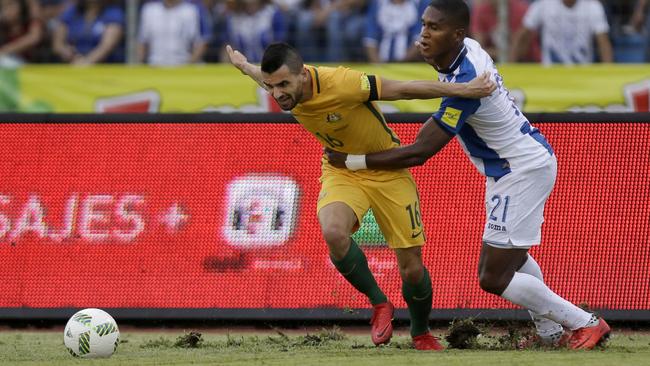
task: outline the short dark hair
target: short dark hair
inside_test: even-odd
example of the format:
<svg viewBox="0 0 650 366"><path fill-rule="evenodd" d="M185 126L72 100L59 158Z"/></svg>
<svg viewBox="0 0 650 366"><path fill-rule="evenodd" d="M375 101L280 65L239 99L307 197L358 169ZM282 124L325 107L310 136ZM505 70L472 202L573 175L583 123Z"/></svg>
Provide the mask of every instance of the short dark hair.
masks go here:
<svg viewBox="0 0 650 366"><path fill-rule="evenodd" d="M431 0L428 6L436 9L443 13L450 18L451 22L456 25L463 28L467 31L469 30L470 18L470 10L468 4L463 0Z"/></svg>
<svg viewBox="0 0 650 366"><path fill-rule="evenodd" d="M297 74L303 69L304 65L303 59L295 48L285 43L273 43L266 48L261 63L261 70L266 73L272 73L276 71L284 65L286 65L292 73Z"/></svg>

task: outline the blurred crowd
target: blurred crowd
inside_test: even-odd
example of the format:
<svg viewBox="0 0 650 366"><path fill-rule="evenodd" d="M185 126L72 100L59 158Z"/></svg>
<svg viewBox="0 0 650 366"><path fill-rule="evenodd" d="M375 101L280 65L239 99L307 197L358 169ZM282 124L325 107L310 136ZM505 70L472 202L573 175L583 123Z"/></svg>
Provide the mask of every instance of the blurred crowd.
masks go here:
<svg viewBox="0 0 650 366"><path fill-rule="evenodd" d="M225 61L224 46L230 44L244 53L252 62L259 62L265 47L272 42L285 41L298 48L307 62L400 62L419 61L419 55L414 45L420 30L420 17L429 0L66 0L0 0L0 59L5 63L59 63L86 64L127 62L127 55L132 54L129 61L161 66ZM470 36L478 40L497 62L528 62L574 64L600 62L646 62L650 60L650 0L474 0L469 2L472 9ZM507 31L503 32L499 26L501 19L507 19ZM507 8L499 9L499 3L507 4Z"/></svg>

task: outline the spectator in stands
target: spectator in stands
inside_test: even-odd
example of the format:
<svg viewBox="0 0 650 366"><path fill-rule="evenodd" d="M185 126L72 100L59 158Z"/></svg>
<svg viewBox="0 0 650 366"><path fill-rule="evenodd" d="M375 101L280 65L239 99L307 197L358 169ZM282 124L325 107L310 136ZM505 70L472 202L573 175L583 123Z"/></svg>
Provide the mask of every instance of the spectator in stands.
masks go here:
<svg viewBox="0 0 650 366"><path fill-rule="evenodd" d="M158 0L144 4L142 9L140 21L140 29L138 39L138 49L137 56L139 61L158 66L172 66L202 62L212 35L212 22L208 13L203 4L185 0Z"/></svg>
<svg viewBox="0 0 650 366"><path fill-rule="evenodd" d="M43 26L40 20L40 9L39 5L36 1L24 0L0 0L0 59L5 59L9 58L18 63L30 60L33 48L38 45L42 38L43 34Z"/></svg>
<svg viewBox="0 0 650 366"><path fill-rule="evenodd" d="M269 0L269 2L273 4L283 13L283 17L285 21L286 25L286 37L285 42L292 45L296 45L297 31L297 25L298 19L300 14L303 9L302 6L305 0Z"/></svg>
<svg viewBox="0 0 650 366"><path fill-rule="evenodd" d="M365 53L362 48L362 38L365 32L368 6L366 0L304 0L296 21L296 44L303 54L305 61L365 61Z"/></svg>
<svg viewBox="0 0 650 366"><path fill-rule="evenodd" d="M297 14L295 22L294 42L303 57L304 61L310 62L327 60L326 55L326 30L327 20L333 8L331 4L330 0L303 0Z"/></svg>
<svg viewBox="0 0 650 366"><path fill-rule="evenodd" d="M60 58L55 54L52 47L53 41L53 36L58 25L61 17L64 12L69 6L69 3L73 0L39 0L40 4L40 19L43 25L43 38L39 45L34 51L34 56L30 59L35 62L50 63L60 62Z"/></svg>
<svg viewBox="0 0 650 366"><path fill-rule="evenodd" d="M630 22L630 26L645 37L644 43L645 51L646 52L645 61L650 61L650 17L648 13L650 12L650 1L646 0L638 0L634 9Z"/></svg>
<svg viewBox="0 0 650 366"><path fill-rule="evenodd" d="M630 25L638 32L644 31L644 26L647 21L650 17L647 16L648 4L648 0L637 0L630 21ZM646 32L648 27L646 25Z"/></svg>
<svg viewBox="0 0 650 366"><path fill-rule="evenodd" d="M238 2L234 13L226 21L226 38L232 47L241 51L246 54L251 62L260 62L265 48L272 43L286 41L288 34L287 30L288 24L282 11L275 5L263 0L244 0Z"/></svg>
<svg viewBox="0 0 650 366"><path fill-rule="evenodd" d="M211 24L211 36L208 42L203 59L206 62L218 62L227 60L227 56L225 52L224 44L226 40L224 35L225 31L225 25L227 17L234 11L235 4L235 0L202 0L202 5L207 17Z"/></svg>
<svg viewBox="0 0 650 366"><path fill-rule="evenodd" d="M287 14L292 14L298 11L302 2L302 0L273 0L273 3L280 8L280 10Z"/></svg>
<svg viewBox="0 0 650 366"><path fill-rule="evenodd" d="M327 52L327 61L331 62L346 61L365 61L366 59L362 41L366 28L368 9L368 0L332 0L330 6L331 8L327 20L326 28Z"/></svg>
<svg viewBox="0 0 650 366"><path fill-rule="evenodd" d="M495 61L504 62L508 60L499 60L499 36L498 32L499 18L498 12L499 6L499 0L484 0L477 3L472 9L470 29L471 37L478 41L481 45ZM508 32L509 38L506 46L513 44L514 37L521 28L523 19L529 6L528 0L508 0ZM519 61L530 62L540 62L540 53L538 41L536 35L534 35L527 50L523 51L523 55Z"/></svg>
<svg viewBox="0 0 650 366"><path fill-rule="evenodd" d="M647 37L644 33L644 14L645 0L603 0L603 2L611 29L609 33L613 45L614 57L614 62L640 63L645 61L645 55L647 44Z"/></svg>
<svg viewBox="0 0 650 366"><path fill-rule="evenodd" d="M594 61L593 41L595 37L598 48L600 62L613 62L612 49L608 33L609 27L602 4L597 0L537 0L531 4L524 18L524 26L518 33L515 39L511 61L521 60L529 45L535 30L541 31L542 59L543 64L562 63L560 64L579 64L590 63Z"/></svg>
<svg viewBox="0 0 650 366"><path fill-rule="evenodd" d="M80 0L70 5L63 13L53 35L53 50L63 61L75 64L84 65L107 62L124 62L124 52L120 42L122 38L124 26L124 11L119 7L111 4L106 0Z"/></svg>
<svg viewBox="0 0 650 366"><path fill-rule="evenodd" d="M371 0L368 15L366 33L363 41L368 61L375 63L381 62L412 61L419 59L419 53L414 42L418 39L421 27L421 20L417 0Z"/></svg>

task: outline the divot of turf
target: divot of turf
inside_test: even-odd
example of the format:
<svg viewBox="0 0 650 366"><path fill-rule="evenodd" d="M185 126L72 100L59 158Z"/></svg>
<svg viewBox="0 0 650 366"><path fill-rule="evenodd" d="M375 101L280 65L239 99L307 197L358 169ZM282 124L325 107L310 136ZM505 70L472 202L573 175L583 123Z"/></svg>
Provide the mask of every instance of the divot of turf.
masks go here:
<svg viewBox="0 0 650 366"><path fill-rule="evenodd" d="M462 349L479 349L478 336L483 333L474 323L472 318L457 320L455 320L449 325L448 334L445 338L449 345L449 348Z"/></svg>
<svg viewBox="0 0 650 366"><path fill-rule="evenodd" d="M174 347L187 348L198 348L203 342L202 333L191 331L182 335L177 338L174 344Z"/></svg>

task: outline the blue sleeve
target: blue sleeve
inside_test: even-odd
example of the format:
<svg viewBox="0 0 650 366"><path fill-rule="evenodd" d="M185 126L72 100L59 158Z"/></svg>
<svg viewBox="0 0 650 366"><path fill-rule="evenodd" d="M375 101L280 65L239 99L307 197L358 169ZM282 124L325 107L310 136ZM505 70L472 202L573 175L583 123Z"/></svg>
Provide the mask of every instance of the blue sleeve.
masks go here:
<svg viewBox="0 0 650 366"><path fill-rule="evenodd" d="M272 23L273 37L273 42L284 41L287 39L287 23L283 14L278 8L273 15Z"/></svg>
<svg viewBox="0 0 650 366"><path fill-rule="evenodd" d="M379 42L381 38L381 29L378 23L378 0L371 0L370 5L367 15L365 38L374 40Z"/></svg>
<svg viewBox="0 0 650 366"><path fill-rule="evenodd" d="M75 16L76 10L76 5L72 4L66 8L60 17L60 21L69 26L73 21Z"/></svg>
<svg viewBox="0 0 650 366"><path fill-rule="evenodd" d="M125 18L123 10L118 7L107 7L102 16L103 21L106 23L115 23L124 26Z"/></svg>
<svg viewBox="0 0 650 366"><path fill-rule="evenodd" d="M201 40L208 42L212 39L213 33L213 26L211 17L208 11L202 3L197 3L196 5L198 9L199 13L199 31Z"/></svg>
<svg viewBox="0 0 650 366"><path fill-rule="evenodd" d="M456 97L444 97L440 108L432 117L445 132L452 136L458 134L464 125L468 117L475 113L481 104L479 99L472 99ZM471 70L465 71L458 74L454 82L460 83L469 81L476 77L476 71L472 66Z"/></svg>

